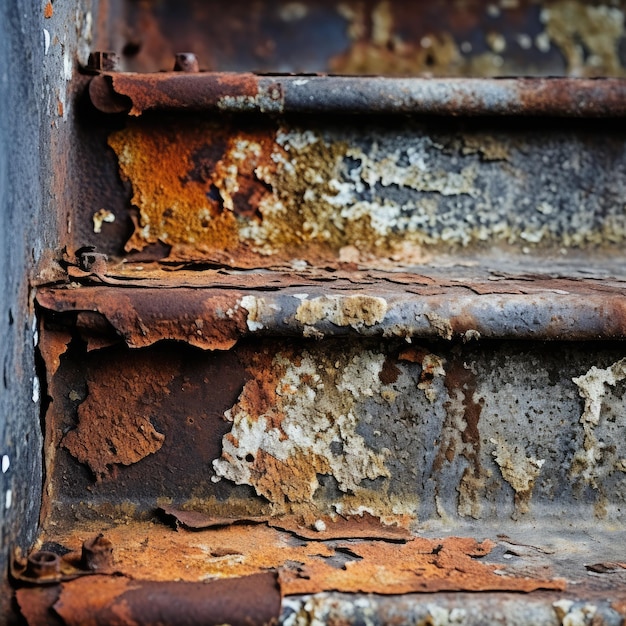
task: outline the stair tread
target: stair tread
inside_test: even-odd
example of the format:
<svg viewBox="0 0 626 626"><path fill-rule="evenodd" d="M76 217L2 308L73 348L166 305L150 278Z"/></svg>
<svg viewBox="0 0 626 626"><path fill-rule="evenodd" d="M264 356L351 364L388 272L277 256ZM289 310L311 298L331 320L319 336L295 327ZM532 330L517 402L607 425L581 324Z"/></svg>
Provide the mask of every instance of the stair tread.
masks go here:
<svg viewBox="0 0 626 626"><path fill-rule="evenodd" d="M626 277L616 269L587 271L583 266L562 266L558 273L513 273L481 267L421 267L419 272L398 272L330 270L287 271L185 270L168 271L160 267L123 264L101 275L73 268L70 275L83 282L39 289L37 300L41 307L58 312L99 312L132 347L148 346L162 339L178 339L205 348L230 348L242 336L277 335L315 337L358 335L389 338L475 339L486 338L586 340L626 338ZM77 325L92 323L79 317Z"/></svg>

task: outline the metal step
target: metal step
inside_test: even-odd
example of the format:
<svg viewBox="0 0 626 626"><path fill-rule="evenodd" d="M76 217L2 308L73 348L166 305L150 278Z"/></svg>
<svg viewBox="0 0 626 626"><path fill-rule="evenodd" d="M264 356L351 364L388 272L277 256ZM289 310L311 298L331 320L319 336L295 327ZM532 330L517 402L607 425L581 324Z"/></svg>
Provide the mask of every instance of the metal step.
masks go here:
<svg viewBox="0 0 626 626"><path fill-rule="evenodd" d="M431 58L419 23L430 24L435 14L418 7L400 38L391 34L409 14L401 2L360 3L267 3L238 22L224 6L221 35L198 3L115 4L114 14L128 19L123 65L144 73L120 72L114 54L98 53L78 80L80 138L71 165L78 171L64 254L43 274L36 296L45 403L45 487L38 551L14 554L12 569L18 603L27 623L177 623L620 624L626 614L626 398L625 212L626 137L623 67L591 34L623 17L622 8L557 2L475 7L463 19L457 2L446 15L451 41L438 36ZM281 66L269 51L263 73L250 72L248 44L240 43L239 56L215 43L253 23L249 45L266 39L278 22L319 20L330 34L338 21L351 23L349 48L337 56L334 35L322 43L310 64L306 53ZM133 44L132 31L150 24L168 41L179 40L183 21L193 43L201 26L215 34L198 55L177 55L176 71L153 72L162 53ZM492 71L482 72L461 37L474 40L484 27ZM440 61L445 41L464 55ZM469 14L482 16L481 26L462 26ZM581 40L594 62L574 54ZM423 75L424 64L440 68L435 77ZM533 34L515 31L523 19Z"/></svg>

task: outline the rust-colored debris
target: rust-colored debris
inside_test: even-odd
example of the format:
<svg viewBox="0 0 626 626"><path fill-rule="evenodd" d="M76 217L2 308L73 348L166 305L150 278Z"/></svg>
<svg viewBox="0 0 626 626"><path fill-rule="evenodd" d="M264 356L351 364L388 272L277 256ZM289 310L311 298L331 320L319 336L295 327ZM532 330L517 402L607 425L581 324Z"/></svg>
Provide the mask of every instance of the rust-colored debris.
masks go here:
<svg viewBox="0 0 626 626"><path fill-rule="evenodd" d="M406 544L393 544L377 542L338 544L334 551L353 557L340 569L320 560L310 560L297 569L283 568L280 575L281 587L285 595L330 591L395 594L454 590L473 591L516 590L529 592L538 589L565 589L564 580L542 581L531 579L514 579L496 574L497 566L480 564L476 559L489 553L495 544L489 541L479 542L471 538L448 538L440 541L418 538Z"/></svg>
<svg viewBox="0 0 626 626"><path fill-rule="evenodd" d="M282 595L309 593L327 590L389 594L451 590L468 591L502 590L528 592L538 589L563 590L566 583L561 579L517 577L506 573L506 564L483 563L480 559L491 551L495 544L489 540L480 542L472 538L414 539L405 542L370 540L355 540L348 542L295 540L292 534L263 524L222 526L201 532L173 532L164 525L132 522L107 529L107 537L115 544L116 570L136 580L173 580L196 581L245 576L269 570L279 570ZM57 540L68 547L79 546L86 529L73 529L69 535L56 535Z"/></svg>
<svg viewBox="0 0 626 626"><path fill-rule="evenodd" d="M413 537L408 529L397 524L393 525L385 524L378 518L366 512L361 515L357 515L345 517L339 516L320 516L311 524L307 524L303 519L293 516L267 517L234 517L212 516L200 512L183 510L168 506L159 508L167 517L173 518L176 524L188 530L206 530L236 524L257 524L264 523L271 527L288 532L300 538L316 541L343 539L370 539L405 542Z"/></svg>
<svg viewBox="0 0 626 626"><path fill-rule="evenodd" d="M239 517L211 516L201 512L184 510L169 506L163 506L158 509L168 519L174 520L175 527L182 527L188 530L204 530L237 524L250 524L265 523L268 518L258 517Z"/></svg>
<svg viewBox="0 0 626 626"><path fill-rule="evenodd" d="M607 573L616 572L622 570L626 570L626 563L616 562L602 562L600 563L590 564L585 566L587 570L596 573Z"/></svg>
<svg viewBox="0 0 626 626"><path fill-rule="evenodd" d="M97 576L65 583L46 592L30 589L18 590L18 601L29 626L58 623L67 626L108 626L112 624L132 624L136 626L159 626L163 624L212 625L250 626L275 623L279 616L281 603L276 573L262 573L251 576L201 583L138 581L118 576Z"/></svg>

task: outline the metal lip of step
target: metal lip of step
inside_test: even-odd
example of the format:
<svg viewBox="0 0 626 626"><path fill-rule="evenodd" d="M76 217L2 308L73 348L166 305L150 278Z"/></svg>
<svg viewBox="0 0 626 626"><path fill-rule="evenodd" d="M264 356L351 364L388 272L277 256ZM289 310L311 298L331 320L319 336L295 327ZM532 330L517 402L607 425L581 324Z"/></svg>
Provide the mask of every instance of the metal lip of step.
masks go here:
<svg viewBox="0 0 626 626"><path fill-rule="evenodd" d="M167 338L181 340L208 349L225 349L247 336L306 336L318 339L335 336L440 339L446 340L507 339L580 341L626 339L626 305L623 281L612 279L549 278L545 277L495 280L438 280L420 275L400 274L331 278L309 278L273 272L241 273L195 272L174 283L172 278L142 280L107 278L108 284L102 284L101 278L85 276L87 286L67 288L40 288L36 300L42 309L61 313L98 312L132 348L146 346ZM76 324L91 326L93 320L79 316Z"/></svg>
<svg viewBox="0 0 626 626"><path fill-rule="evenodd" d="M590 79L576 78L408 78L319 75L263 75L251 73L217 72L168 72L145 74L113 72L102 72L90 80L88 91L92 104L102 113L125 113L136 116L148 111L284 114L348 114L462 116L514 116L584 118L623 117L626 113L626 80L615 78Z"/></svg>

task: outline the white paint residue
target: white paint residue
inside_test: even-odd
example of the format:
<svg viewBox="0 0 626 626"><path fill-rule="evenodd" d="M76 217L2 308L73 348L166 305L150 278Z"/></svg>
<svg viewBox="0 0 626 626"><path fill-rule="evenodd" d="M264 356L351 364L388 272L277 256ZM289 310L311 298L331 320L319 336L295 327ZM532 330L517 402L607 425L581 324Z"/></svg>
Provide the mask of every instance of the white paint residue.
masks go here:
<svg viewBox="0 0 626 626"><path fill-rule="evenodd" d="M545 462L545 459L537 459L533 457L528 457L524 454L524 450L517 446L513 447L508 445L504 440L491 438L490 442L496 445L496 449L491 453L500 468L504 480L510 484L517 494L530 496L535 480L539 474Z"/></svg>
<svg viewBox="0 0 626 626"><path fill-rule="evenodd" d="M33 384L32 399L34 403L38 402L40 398L40 383L39 379L36 375L33 379Z"/></svg>
<svg viewBox="0 0 626 626"><path fill-rule="evenodd" d="M73 63L69 53L69 46L66 45L64 48L65 50L63 57L63 76L66 81L70 81L72 79L73 71Z"/></svg>
<svg viewBox="0 0 626 626"><path fill-rule="evenodd" d="M6 491L5 498L5 509L10 509L12 505L12 490L10 489Z"/></svg>
<svg viewBox="0 0 626 626"><path fill-rule="evenodd" d="M594 488L598 488L598 478L614 469L610 463L604 468L600 467L606 459L606 444L598 440L594 429L600 425L602 418L602 407L608 386L614 387L617 383L626 379L626 357L604 369L600 369L594 366L585 374L571 380L577 385L580 395L585 401L584 410L579 421L583 428L584 434L584 440L583 447L576 452L572 467L572 474L579 475Z"/></svg>
<svg viewBox="0 0 626 626"><path fill-rule="evenodd" d="M38 345L39 341L38 326L38 322L36 317L34 317L32 321L31 328L31 330L33 338L33 346L35 347Z"/></svg>
<svg viewBox="0 0 626 626"><path fill-rule="evenodd" d="M47 55L49 51L51 40L50 32L46 29L44 27L43 31L44 39L44 54Z"/></svg>
<svg viewBox="0 0 626 626"><path fill-rule="evenodd" d="M258 384L255 380L247 384L238 402L225 416L234 426L222 440L223 456L212 463L217 476L241 484L249 484L276 505L282 505L281 501L310 502L319 486L317 474L329 474L334 477L340 490L348 493L356 491L363 480L390 476L385 464L389 451L374 452L357 432L357 400L381 389L380 374L384 357L367 352L355 356L340 370L328 370L329 384L325 385L316 361L305 351L295 363L277 354L273 362L273 369L284 372L275 387L277 402L265 408L262 415L252 413L247 388L256 397L252 390ZM281 462L281 470L268 470L268 458Z"/></svg>
<svg viewBox="0 0 626 626"><path fill-rule="evenodd" d="M296 313L296 319L306 325L311 326L317 323L326 321L338 326L350 326L357 330L365 326L372 326L383 321L387 311L387 303L385 299L379 297L358 295L346 296L333 296L321 296L310 300L303 300Z"/></svg>
<svg viewBox="0 0 626 626"><path fill-rule="evenodd" d="M553 603L552 605L561 626L586 626L593 623L593 619L597 611L596 605L587 604L576 607L573 601L563 599Z"/></svg>
<svg viewBox="0 0 626 626"><path fill-rule="evenodd" d="M265 317L270 316L280 311L280 307L273 303L268 303L265 299L252 296L244 296L239 303L241 307L248 311L247 324L249 330L253 332L264 328L264 323L260 320Z"/></svg>
<svg viewBox="0 0 626 626"><path fill-rule="evenodd" d="M2 458L1 465L2 473L5 474L8 470L10 466L10 460L8 455L3 455Z"/></svg>

